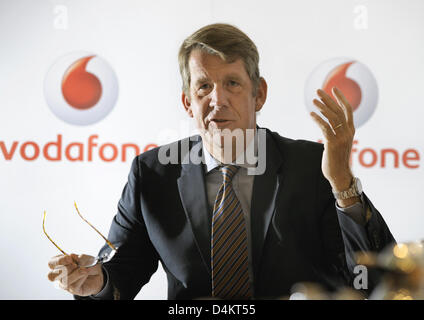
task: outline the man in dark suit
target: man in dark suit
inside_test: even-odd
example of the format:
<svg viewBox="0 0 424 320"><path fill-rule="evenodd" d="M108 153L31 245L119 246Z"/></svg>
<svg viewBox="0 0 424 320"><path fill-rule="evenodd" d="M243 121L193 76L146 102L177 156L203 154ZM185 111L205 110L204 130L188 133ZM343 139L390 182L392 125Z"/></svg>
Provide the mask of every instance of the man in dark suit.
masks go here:
<svg viewBox="0 0 424 320"><path fill-rule="evenodd" d="M353 176L348 164L354 135L352 107L339 90L333 89L334 98L320 89L314 102L326 121L314 113L310 114L324 134L324 144L285 138L256 124L256 114L266 102L267 84L259 74L258 64L259 56L255 44L239 29L225 24L214 24L200 29L185 40L180 49L179 60L183 84L182 102L188 115L194 119L200 134L146 152L135 158L109 233L109 240L119 249L108 263L87 268L82 267L89 257L84 255L57 256L51 259L49 277L51 281L59 278L58 267L67 271L59 279L61 287L78 297L87 296L94 299L133 299L156 270L160 261L168 277L168 299L190 299L210 296L225 299L275 298L288 294L295 283L308 281L321 284L329 290L353 284L354 251L380 251L394 240L382 217L363 192L358 178ZM111 252L109 246L104 246L100 254ZM251 151L255 162L246 161ZM243 149L236 147L241 140Z"/></svg>

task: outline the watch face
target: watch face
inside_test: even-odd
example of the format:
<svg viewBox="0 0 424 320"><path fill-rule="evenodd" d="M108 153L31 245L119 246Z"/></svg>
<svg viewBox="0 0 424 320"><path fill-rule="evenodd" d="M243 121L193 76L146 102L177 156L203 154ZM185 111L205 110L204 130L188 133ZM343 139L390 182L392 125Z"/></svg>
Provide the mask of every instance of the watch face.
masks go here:
<svg viewBox="0 0 424 320"><path fill-rule="evenodd" d="M358 193L358 194L362 194L362 186L361 182L359 178L355 178L355 183L356 189Z"/></svg>

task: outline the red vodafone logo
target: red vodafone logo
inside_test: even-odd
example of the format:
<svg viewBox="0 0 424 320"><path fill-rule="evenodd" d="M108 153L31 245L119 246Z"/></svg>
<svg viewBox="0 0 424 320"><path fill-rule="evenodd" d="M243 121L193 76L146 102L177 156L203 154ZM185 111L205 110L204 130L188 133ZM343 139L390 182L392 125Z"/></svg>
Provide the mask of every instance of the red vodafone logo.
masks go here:
<svg viewBox="0 0 424 320"><path fill-rule="evenodd" d="M79 59L71 65L65 73L62 80L62 93L65 100L72 107L81 110L86 110L91 108L97 104L100 99L102 92L102 86L100 81L93 73L87 72L86 68L89 61L93 59L96 56L89 56Z"/></svg>
<svg viewBox="0 0 424 320"><path fill-rule="evenodd" d="M376 108L378 100L378 88L375 78L367 66L353 59L345 58L335 58L321 63L311 74L308 78L305 85L305 102L309 111L316 111L316 108L311 101L316 97L316 89L320 88L334 98L331 91L334 86L338 87L344 94L350 103L354 111L354 119L355 127L358 128L370 119Z"/></svg>
<svg viewBox="0 0 424 320"><path fill-rule="evenodd" d="M70 124L79 125L89 125L98 122L107 116L116 104L118 93L118 83L117 78L113 70L105 60L94 54L83 52L75 52L66 55L57 60L51 67L46 76L44 84L44 92L47 103L53 113L62 120Z"/></svg>
<svg viewBox="0 0 424 320"><path fill-rule="evenodd" d="M331 95L334 100L335 98L332 93L332 88L336 86L342 91L350 103L354 111L356 111L362 99L362 94L361 89L357 82L346 75L349 68L354 62L348 62L340 65L334 68L329 74L326 78L323 85L323 90Z"/></svg>

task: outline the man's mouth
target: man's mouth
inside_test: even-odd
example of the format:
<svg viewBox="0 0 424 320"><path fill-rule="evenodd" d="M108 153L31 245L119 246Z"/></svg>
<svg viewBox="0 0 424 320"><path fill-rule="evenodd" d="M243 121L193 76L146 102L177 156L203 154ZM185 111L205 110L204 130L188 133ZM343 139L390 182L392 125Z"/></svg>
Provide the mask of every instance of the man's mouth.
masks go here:
<svg viewBox="0 0 424 320"><path fill-rule="evenodd" d="M233 120L219 119L213 119L209 122L212 124L212 128L216 128L221 129L229 126L232 121Z"/></svg>

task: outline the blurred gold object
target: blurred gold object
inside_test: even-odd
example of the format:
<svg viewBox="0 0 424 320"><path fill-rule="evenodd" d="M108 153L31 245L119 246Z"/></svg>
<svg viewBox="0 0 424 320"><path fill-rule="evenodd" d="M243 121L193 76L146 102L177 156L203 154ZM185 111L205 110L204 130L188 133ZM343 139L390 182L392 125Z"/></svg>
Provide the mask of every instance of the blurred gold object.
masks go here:
<svg viewBox="0 0 424 320"><path fill-rule="evenodd" d="M293 286L291 292L292 290L292 293L289 298L289 300L328 300L330 299L330 295L325 291L321 285L315 283L307 282L301 282L303 283L298 283Z"/></svg>
<svg viewBox="0 0 424 320"><path fill-rule="evenodd" d="M321 285L315 283L304 282L295 284L292 288L290 297L287 298L290 300L364 300L365 297L360 291L352 289L353 288L343 287L336 291L331 293L326 291ZM282 298L280 299L286 300L287 299Z"/></svg>
<svg viewBox="0 0 424 320"><path fill-rule="evenodd" d="M346 287L338 290L333 294L332 295L332 299L335 300L364 300L366 297L361 291Z"/></svg>
<svg viewBox="0 0 424 320"><path fill-rule="evenodd" d="M424 268L424 241L419 241L415 242L401 243L388 247L379 254L361 252L356 255L356 263L370 267L379 268L388 271L404 273L411 273L420 268Z"/></svg>
<svg viewBox="0 0 424 320"><path fill-rule="evenodd" d="M409 300L424 299L424 241L401 243L388 247L379 254L361 253L356 256L357 263L383 271L384 273L382 280L372 293L369 299L388 300Z"/></svg>
<svg viewBox="0 0 424 320"><path fill-rule="evenodd" d="M368 268L382 272L382 277L380 281L368 297L369 300L424 300L424 241L401 243L388 247L379 253L365 252L360 252L355 255L357 265L362 265ZM317 283L296 283L292 288L290 296L281 297L280 299L299 300L361 300L366 299L365 292L346 287L339 288L336 292L332 293L326 291Z"/></svg>

